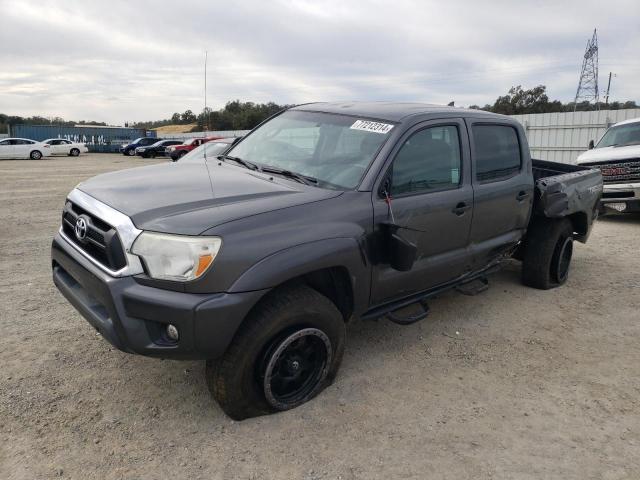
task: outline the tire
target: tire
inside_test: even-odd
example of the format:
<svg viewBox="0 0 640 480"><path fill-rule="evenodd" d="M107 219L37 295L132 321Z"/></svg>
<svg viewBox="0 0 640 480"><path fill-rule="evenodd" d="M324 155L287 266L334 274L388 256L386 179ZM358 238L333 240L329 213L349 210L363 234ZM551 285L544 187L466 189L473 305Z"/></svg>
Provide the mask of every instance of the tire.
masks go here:
<svg viewBox="0 0 640 480"><path fill-rule="evenodd" d="M573 230L571 222L567 219L558 219L538 218L533 221L528 231L524 249L522 269L522 280L525 285L535 288L544 290L557 287L565 283L568 277L573 250Z"/></svg>
<svg viewBox="0 0 640 480"><path fill-rule="evenodd" d="M179 159L186 155L188 153L185 151L181 151L178 155L177 159L178 158Z"/></svg>
<svg viewBox="0 0 640 480"><path fill-rule="evenodd" d="M75 148L72 148L70 152L70 156L76 157L80 155L80 153L79 149Z"/></svg>
<svg viewBox="0 0 640 480"><path fill-rule="evenodd" d="M156 157L156 153L152 151L153 152L149 152L147 156L144 158L154 158Z"/></svg>
<svg viewBox="0 0 640 480"><path fill-rule="evenodd" d="M133 149L131 149L127 151L127 155L130 156L135 156L136 154L135 150Z"/></svg>
<svg viewBox="0 0 640 480"><path fill-rule="evenodd" d="M42 158L42 154L40 151L36 150L35 150L30 153L30 158L33 160L38 160Z"/></svg>
<svg viewBox="0 0 640 480"><path fill-rule="evenodd" d="M227 350L220 359L207 362L205 374L209 390L226 414L236 420L269 414L294 408L313 398L331 383L335 377L343 356L346 333L344 319L334 304L315 290L305 286L293 287L282 287L268 294L250 314L241 326Z"/></svg>

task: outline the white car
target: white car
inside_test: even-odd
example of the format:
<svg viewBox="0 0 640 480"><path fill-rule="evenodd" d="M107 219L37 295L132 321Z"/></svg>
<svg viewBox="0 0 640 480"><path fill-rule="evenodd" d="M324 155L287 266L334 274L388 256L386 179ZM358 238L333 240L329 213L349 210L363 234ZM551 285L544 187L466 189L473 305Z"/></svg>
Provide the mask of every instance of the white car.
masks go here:
<svg viewBox="0 0 640 480"><path fill-rule="evenodd" d="M77 143L64 139L57 138L55 139L47 139L42 142L51 145L51 153L54 155L59 155L78 156L82 153L88 153L88 149L86 145L82 143Z"/></svg>
<svg viewBox="0 0 640 480"><path fill-rule="evenodd" d="M47 157L51 155L51 146L42 142L37 142L29 139L17 138L6 138L4 139L0 139L0 158L23 159L29 159L38 160L43 157Z"/></svg>
<svg viewBox="0 0 640 480"><path fill-rule="evenodd" d="M575 162L580 165L588 166L600 169L604 183L600 209L604 213L615 213L640 212L640 118L636 118L617 123L609 128L595 146L592 139L589 143L589 150L581 154Z"/></svg>

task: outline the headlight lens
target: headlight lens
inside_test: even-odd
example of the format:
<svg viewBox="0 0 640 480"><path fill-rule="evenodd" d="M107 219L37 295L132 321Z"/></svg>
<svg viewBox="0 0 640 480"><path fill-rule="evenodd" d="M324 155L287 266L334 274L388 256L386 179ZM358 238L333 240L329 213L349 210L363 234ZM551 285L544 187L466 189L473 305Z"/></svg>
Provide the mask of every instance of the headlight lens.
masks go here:
<svg viewBox="0 0 640 480"><path fill-rule="evenodd" d="M150 232L143 232L136 239L131 249L132 253L141 257L146 267L147 272L151 278L175 281L187 281L199 278L207 271L212 264L222 244L221 238L215 237L186 236L165 234Z"/></svg>

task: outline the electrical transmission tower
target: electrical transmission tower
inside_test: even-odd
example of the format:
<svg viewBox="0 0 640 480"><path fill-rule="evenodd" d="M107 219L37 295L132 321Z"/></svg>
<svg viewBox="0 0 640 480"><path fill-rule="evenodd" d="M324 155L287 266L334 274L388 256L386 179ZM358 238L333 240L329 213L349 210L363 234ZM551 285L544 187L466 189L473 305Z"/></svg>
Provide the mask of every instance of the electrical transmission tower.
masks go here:
<svg viewBox="0 0 640 480"><path fill-rule="evenodd" d="M594 28L593 36L587 43L584 55L579 83L575 98L575 102L574 111L576 111L579 101L585 101L589 102L593 101L599 110L598 68L598 55L597 32Z"/></svg>

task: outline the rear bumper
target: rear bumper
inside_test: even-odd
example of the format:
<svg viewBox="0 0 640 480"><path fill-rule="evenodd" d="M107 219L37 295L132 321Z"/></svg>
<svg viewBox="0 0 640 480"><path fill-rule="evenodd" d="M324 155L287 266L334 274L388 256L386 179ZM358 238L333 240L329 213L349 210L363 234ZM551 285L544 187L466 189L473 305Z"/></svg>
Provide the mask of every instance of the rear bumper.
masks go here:
<svg viewBox="0 0 640 480"><path fill-rule="evenodd" d="M620 184L604 184L602 197L600 201L600 214L623 213L640 212L640 183L622 183Z"/></svg>
<svg viewBox="0 0 640 480"><path fill-rule="evenodd" d="M132 277L115 278L100 270L74 249L58 234L53 241L51 249L53 281L63 295L106 340L122 351L161 358L198 359L216 358L223 354L239 326L250 310L266 291L258 291L238 293L192 294L161 289L140 284ZM180 334L180 341L174 342L167 338L164 328L170 323L176 326Z"/></svg>

